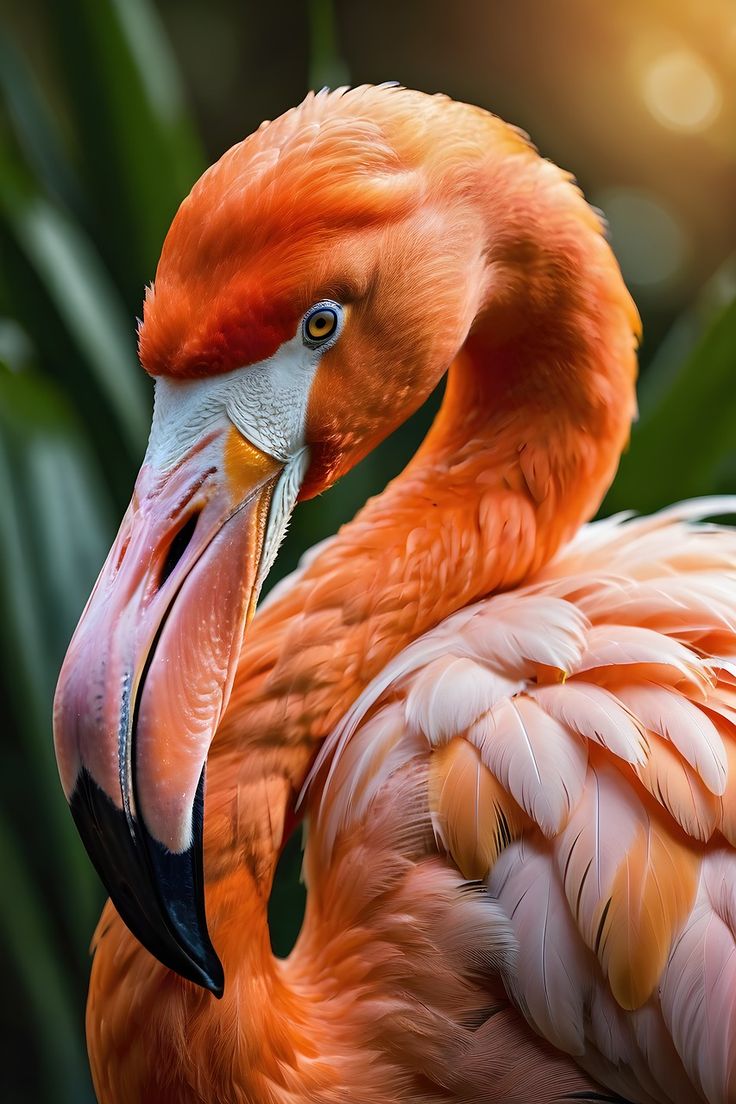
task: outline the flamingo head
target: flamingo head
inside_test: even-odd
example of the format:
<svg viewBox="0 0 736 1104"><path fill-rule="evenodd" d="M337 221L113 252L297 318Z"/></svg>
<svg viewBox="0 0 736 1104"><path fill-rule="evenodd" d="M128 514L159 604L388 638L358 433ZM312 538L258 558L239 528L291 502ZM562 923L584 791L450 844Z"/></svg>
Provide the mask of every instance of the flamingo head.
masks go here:
<svg viewBox="0 0 736 1104"><path fill-rule="evenodd" d="M438 179L428 171L427 151L433 134L440 144L443 120L457 105L401 90L382 88L314 96L228 152L203 176L182 204L165 241L153 286L147 292L140 334L140 360L155 380L155 404L148 448L121 528L73 637L59 679L54 708L55 743L62 784L83 840L121 916L139 940L165 965L219 995L223 988L223 970L208 934L204 908L202 836L205 760L227 702L247 624L296 502L329 486L423 402L462 343L476 309L483 245L470 202L459 219Z"/></svg>

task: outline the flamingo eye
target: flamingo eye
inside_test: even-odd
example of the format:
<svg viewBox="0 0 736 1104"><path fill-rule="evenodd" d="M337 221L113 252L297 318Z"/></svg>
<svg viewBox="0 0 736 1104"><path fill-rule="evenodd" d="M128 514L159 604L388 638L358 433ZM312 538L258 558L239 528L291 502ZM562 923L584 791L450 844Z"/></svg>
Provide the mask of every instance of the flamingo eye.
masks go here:
<svg viewBox="0 0 736 1104"><path fill-rule="evenodd" d="M302 326L304 342L311 347L321 347L337 336L341 325L343 313L342 309L337 303L330 301L323 301L311 307L304 317Z"/></svg>

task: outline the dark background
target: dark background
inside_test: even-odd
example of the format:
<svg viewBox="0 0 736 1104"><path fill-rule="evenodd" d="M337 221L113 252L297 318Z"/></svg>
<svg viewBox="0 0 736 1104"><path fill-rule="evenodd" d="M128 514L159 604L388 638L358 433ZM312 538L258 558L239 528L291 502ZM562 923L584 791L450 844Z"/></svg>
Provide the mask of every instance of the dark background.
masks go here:
<svg viewBox="0 0 736 1104"><path fill-rule="evenodd" d="M482 104L529 131L542 153L575 172L588 197L608 215L612 241L643 317L641 419L606 508L652 509L680 496L736 490L736 12L730 0L555 0L444 0L253 3L249 0L13 0L3 18L0 45L0 661L0 965L4 995L0 1012L0 1097L5 1101L90 1102L82 1026L89 941L103 896L77 839L60 790L51 746L50 701L63 651L126 504L143 451L150 412L150 383L136 364L134 330L145 284L153 277L161 241L177 205L205 166L265 119L298 102L309 87L392 80ZM332 531L406 463L436 410L437 398L333 491L299 509L277 567L282 574L308 545ZM298 854L291 853L272 908L275 947L287 950L299 911Z"/></svg>

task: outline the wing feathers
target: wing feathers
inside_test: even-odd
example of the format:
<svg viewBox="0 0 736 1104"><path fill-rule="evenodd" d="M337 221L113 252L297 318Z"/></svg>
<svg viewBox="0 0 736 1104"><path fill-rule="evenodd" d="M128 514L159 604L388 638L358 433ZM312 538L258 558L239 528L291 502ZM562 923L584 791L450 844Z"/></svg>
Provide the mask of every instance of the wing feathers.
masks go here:
<svg viewBox="0 0 736 1104"><path fill-rule="evenodd" d="M643 520L612 519L587 527L528 585L465 607L402 651L362 692L323 748L314 769L325 782L317 829L325 841L324 859L349 827L365 823L393 776L416 782L413 808L395 810L396 825L412 819L417 830L395 829L397 839L432 840L468 880L485 878L513 929L520 956L504 982L534 1029L620 1092L686 1104L700 1093L709 1104L736 1101L736 716L736 531L689 524L703 514L736 508L736 500L713 500Z"/></svg>
<svg viewBox="0 0 736 1104"><path fill-rule="evenodd" d="M465 877L472 880L484 878L502 850L519 835L525 818L517 805L483 764L477 751L465 740L457 738L433 753L430 761L429 796L433 825L439 839Z"/></svg>
<svg viewBox="0 0 736 1104"><path fill-rule="evenodd" d="M659 632L638 626L618 625L600 625L592 628L588 636L586 648L574 672L597 672L597 682L608 678L619 682L626 675L631 681L635 678L679 687L702 695L713 681L698 656L682 643Z"/></svg>
<svg viewBox="0 0 736 1104"><path fill-rule="evenodd" d="M699 873L699 859L693 848L662 825L651 822L648 826L637 833L636 839L618 870L611 892L611 906L601 918L604 931L598 947L599 958L608 976L612 991L621 1006L630 1010L638 1008L650 997L662 974L674 939L692 907Z"/></svg>
<svg viewBox="0 0 736 1104"><path fill-rule="evenodd" d="M676 1046L688 1070L708 1101L729 1102L736 1099L736 947L733 902L733 890L736 885L736 857L731 850L720 849L705 858L704 869L695 906L674 946L662 987L662 1010ZM724 886L730 887L730 903L725 901Z"/></svg>
<svg viewBox="0 0 736 1104"><path fill-rule="evenodd" d="M524 685L517 680L511 680L485 666L465 657L446 656L432 662L417 674L410 687L406 702L406 723L409 728L420 731L433 744L442 743L467 730L481 715L489 710L500 700L516 693Z"/></svg>
<svg viewBox="0 0 736 1104"><path fill-rule="evenodd" d="M685 840L677 839L663 824L652 819L632 789L624 785L620 773L604 762L591 764L590 777L583 796L556 844L558 864L568 902L586 944L597 956L619 1004L628 1009L638 1008L650 995L662 973L674 937L693 903L698 873L698 857Z"/></svg>
<svg viewBox="0 0 736 1104"><path fill-rule="evenodd" d="M513 843L494 866L489 883L490 894L499 901L510 920L517 942L523 951L513 974L507 978L507 983L535 1029L560 1049L570 1054L581 1055L584 1051L584 1011L593 983L588 954L577 933L546 845L539 839Z"/></svg>
<svg viewBox="0 0 736 1104"><path fill-rule="evenodd" d="M631 764L642 764L646 762L649 747L647 737L642 723L612 692L593 683L575 679L559 685L541 687L531 692L533 697L550 715L586 739L593 741L610 750L614 755Z"/></svg>
<svg viewBox="0 0 736 1104"><path fill-rule="evenodd" d="M483 762L547 836L552 836L562 828L572 808L580 798L584 783L587 760L586 744L579 736L547 713L529 696L521 694L511 699L505 699L477 721L468 734L468 738L479 750Z"/></svg>
<svg viewBox="0 0 736 1104"><path fill-rule="evenodd" d="M649 755L645 762L635 767L638 778L648 791L666 809L689 836L704 842L710 839L721 819L722 801L707 788L700 777L677 753L671 744L652 731L649 735Z"/></svg>
<svg viewBox="0 0 736 1104"><path fill-rule="evenodd" d="M724 791L727 775L727 761L724 745L716 726L704 712L684 696L666 687L645 682L618 687L617 694L646 727L672 743L700 777L713 794L720 795Z"/></svg>

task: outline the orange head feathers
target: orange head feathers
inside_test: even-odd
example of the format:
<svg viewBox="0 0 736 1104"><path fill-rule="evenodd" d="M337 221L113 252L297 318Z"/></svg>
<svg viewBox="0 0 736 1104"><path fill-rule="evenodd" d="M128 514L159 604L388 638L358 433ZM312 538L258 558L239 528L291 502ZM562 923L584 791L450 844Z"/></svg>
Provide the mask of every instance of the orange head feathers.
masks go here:
<svg viewBox="0 0 736 1104"><path fill-rule="evenodd" d="M313 95L233 148L203 175L177 213L163 247L154 285L147 292L139 350L143 365L153 376L196 377L231 371L269 358L295 331L309 305L328 299L342 304L349 319L341 338L322 358L309 399L306 437L313 454L307 487L316 493L355 463L421 404L440 378L483 311L498 343L514 328L532 327L550 310L585 316L590 345L609 337L599 332L611 319L598 317L601 287L622 312L615 320L620 340L629 342L635 315L596 217L565 173L538 157L523 134L479 108L397 87L369 87ZM516 178L514 207L508 207L509 179ZM550 350L561 371L567 370L555 350ZM577 316L567 329L581 333Z"/></svg>

